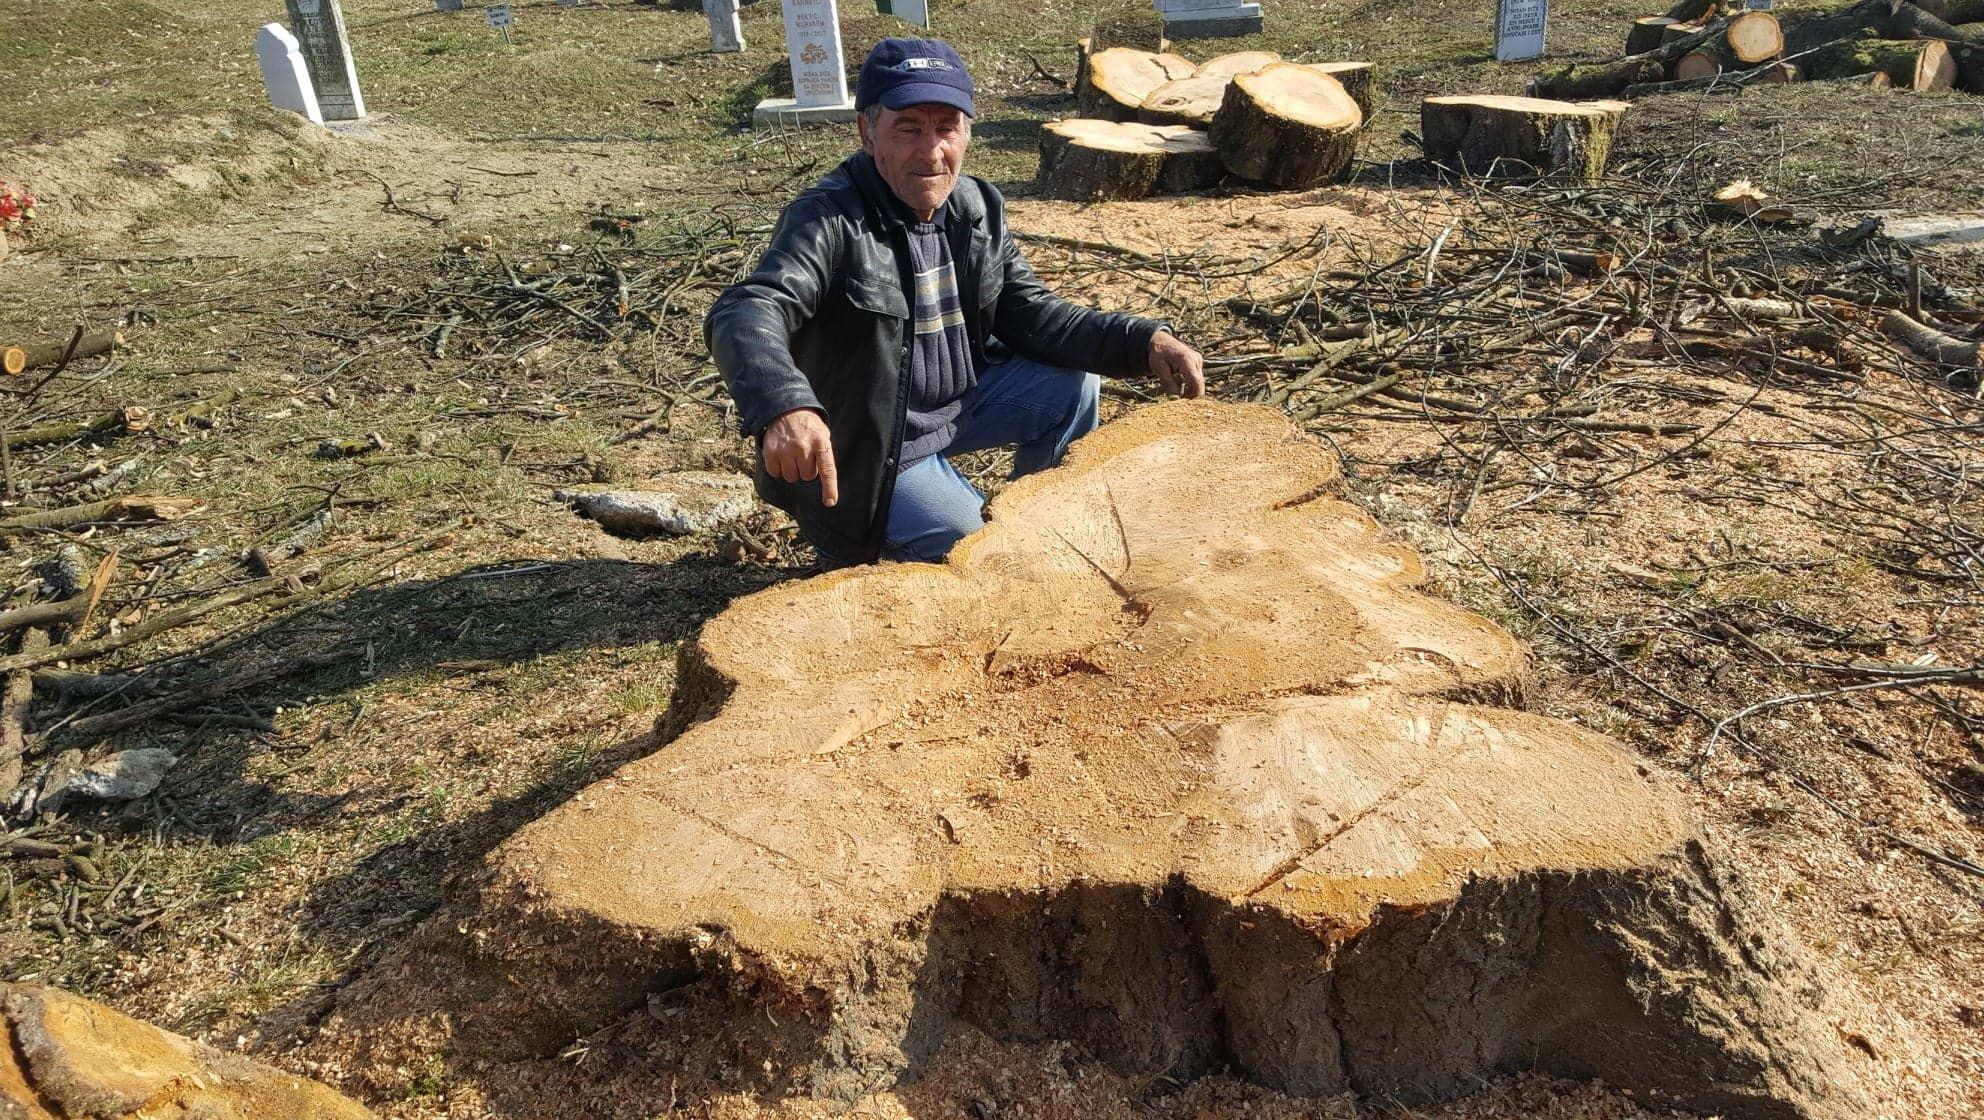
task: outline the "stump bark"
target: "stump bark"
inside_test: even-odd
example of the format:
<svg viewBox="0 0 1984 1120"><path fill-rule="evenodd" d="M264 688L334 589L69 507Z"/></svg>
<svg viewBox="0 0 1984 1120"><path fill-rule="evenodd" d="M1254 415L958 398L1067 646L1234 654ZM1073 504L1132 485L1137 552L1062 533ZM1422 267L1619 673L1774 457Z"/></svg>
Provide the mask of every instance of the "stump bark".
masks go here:
<svg viewBox="0 0 1984 1120"><path fill-rule="evenodd" d="M1428 158L1473 175L1522 173L1561 174L1592 182L1602 176L1614 135L1628 105L1622 102L1606 101L1575 104L1534 98L1486 95L1427 97L1422 103L1422 132Z"/></svg>
<svg viewBox="0 0 1984 1120"><path fill-rule="evenodd" d="M1085 118L1118 121L1134 121L1145 98L1159 86L1171 81L1192 76L1196 69L1188 60L1176 55L1118 47L1093 51L1081 72L1076 90L1077 106Z"/></svg>
<svg viewBox="0 0 1984 1120"><path fill-rule="evenodd" d="M850 569L775 587L731 605L682 653L673 721L703 720L515 834L406 945L342 992L312 1051L368 1084L392 1085L408 1055L438 1056L493 1116L541 1115L546 1084L627 1117L704 1092L855 1098L913 1075L955 1033L972 1027L1001 1040L1072 1040L1130 1077L1182 1081L1220 1070L1299 1095L1359 1092L1408 1106L1451 1097L1506 1069L1601 1079L1655 1101L1747 1119L1844 1120L1866 1114L1859 1069L1803 956L1694 833L1680 792L1612 739L1513 709L1527 672L1524 650L1492 622L1421 594L1422 563L1356 508L1329 496L1335 460L1276 411L1202 401L1145 407L1078 442L1064 467L1012 483L947 562Z"/></svg>
<svg viewBox="0 0 1984 1120"><path fill-rule="evenodd" d="M1224 174L1224 166L1204 133L1185 126L1075 119L1052 122L1042 127L1038 182L1042 195L1078 201L1143 198L1153 193L1175 193L1213 186Z"/></svg>
<svg viewBox="0 0 1984 1120"><path fill-rule="evenodd" d="M1208 131L1228 170L1241 177L1288 189L1308 187L1337 179L1348 169L1364 116L1357 103L1336 79L1299 64L1275 63L1257 72L1234 77Z"/></svg>
<svg viewBox="0 0 1984 1120"><path fill-rule="evenodd" d="M1677 25L1678 21L1668 16L1640 17L1630 27L1625 42L1624 55L1631 56L1654 50L1660 46L1667 29Z"/></svg>

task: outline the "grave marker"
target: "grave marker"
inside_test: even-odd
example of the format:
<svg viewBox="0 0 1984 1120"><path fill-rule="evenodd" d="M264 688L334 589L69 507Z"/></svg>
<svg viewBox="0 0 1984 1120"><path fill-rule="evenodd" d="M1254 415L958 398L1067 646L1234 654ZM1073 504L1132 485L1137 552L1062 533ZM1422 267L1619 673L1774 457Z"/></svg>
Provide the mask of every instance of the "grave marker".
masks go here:
<svg viewBox="0 0 1984 1120"><path fill-rule="evenodd" d="M260 28L254 40L262 74L271 104L276 108L299 113L315 123L322 124L323 118L310 79L307 66L300 52L296 38L280 24L270 23Z"/></svg>
<svg viewBox="0 0 1984 1120"><path fill-rule="evenodd" d="M746 46L741 28L739 0L703 0L703 8L710 25L711 51L715 53L730 53L744 51Z"/></svg>
<svg viewBox="0 0 1984 1120"><path fill-rule="evenodd" d="M557 5L561 7L571 8L579 6L580 0L556 0Z"/></svg>
<svg viewBox="0 0 1984 1120"><path fill-rule="evenodd" d="M489 25L499 30L502 38L505 43L511 42L509 29L512 23L512 15L508 4L492 4L485 7L485 17Z"/></svg>
<svg viewBox="0 0 1984 1120"><path fill-rule="evenodd" d="M456 12L463 10L463 0L435 0L436 12Z"/></svg>
<svg viewBox="0 0 1984 1120"><path fill-rule="evenodd" d="M931 26L927 0L875 0L876 8L880 14L889 15L928 30Z"/></svg>
<svg viewBox="0 0 1984 1120"><path fill-rule="evenodd" d="M1544 54L1549 0L1499 0L1497 18L1494 54L1498 61L1519 61L1537 58Z"/></svg>
<svg viewBox="0 0 1984 1120"><path fill-rule="evenodd" d="M322 117L327 120L357 120L366 114L347 39L345 26L337 0L286 0L289 23L308 72Z"/></svg>
<svg viewBox="0 0 1984 1120"><path fill-rule="evenodd" d="M783 0L782 7L795 97L788 99L765 99L753 110L753 126L788 125L853 120L856 114L847 87L843 50L835 0Z"/></svg>

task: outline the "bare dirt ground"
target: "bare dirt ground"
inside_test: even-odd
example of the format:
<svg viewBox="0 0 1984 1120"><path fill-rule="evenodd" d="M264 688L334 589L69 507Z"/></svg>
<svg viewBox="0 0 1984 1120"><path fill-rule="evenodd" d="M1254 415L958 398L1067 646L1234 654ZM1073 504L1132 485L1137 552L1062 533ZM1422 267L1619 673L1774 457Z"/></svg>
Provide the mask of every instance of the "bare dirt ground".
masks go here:
<svg viewBox="0 0 1984 1120"><path fill-rule="evenodd" d="M846 150L832 134L773 141L724 130L777 76L775 52L709 63L693 52L701 17L614 5L571 44L525 41L520 52L543 103L504 92L493 46L381 2L349 4L361 50L377 51L376 122L332 133L257 108L243 4L158 15L172 50L224 58L183 111L167 109L94 10L54 34L31 22L0 59L48 83L0 143L0 179L27 181L49 200L38 226L0 266L0 342L122 324L133 345L10 400L10 429L137 405L158 418L214 400L213 418L144 424L13 453L25 508L91 500L88 480L35 490L101 459L121 492L204 498L205 511L171 524L9 533L9 607L37 594L36 567L64 544L125 564L100 617L111 634L264 580L236 558L335 508L333 527L254 600L76 666L178 691L234 672L272 670L253 687L81 741L56 725L128 702L37 688L35 762L63 747L167 746L183 760L151 799L40 822L46 836L99 843L100 882L16 863L0 867L0 979L54 982L167 1026L284 1061L335 990L437 905L453 877L521 825L660 741L679 643L734 597L806 573L806 557L768 516L734 536L621 540L573 516L555 490L746 464L697 336L709 286L741 266L782 200ZM1845 382L1676 352L1672 336L1619 332L1614 363L1594 373L1583 335L1555 334L1510 359L1506 400L1478 368L1447 370L1310 418L1346 460L1345 492L1428 558L1436 589L1534 642L1540 675L1530 705L1612 734L1686 781L1707 828L1819 959L1892 1116L1929 1119L1984 1113L1984 882L1963 867L1984 860L1984 724L1973 688L1919 687L1830 694L1747 718L1738 744L1716 722L1753 704L1863 681L1809 668L1855 661L1964 667L1980 660L1976 396L1872 362ZM1430 177L1401 139L1417 93L1520 84L1401 5L1304 7L1268 46L1399 59L1354 185L1295 196L1224 190L1188 200L1083 207L1025 199L1033 122L1065 105L1028 58L1066 74L1067 12L958 12L956 38L997 42L975 164L1010 190L1036 266L1065 292L1179 321L1215 360L1216 393L1272 401L1316 356L1306 329L1231 309L1310 282L1346 311L1369 297L1348 277L1405 256L1414 261L1475 202ZM1663 97L1635 106L1614 167L1640 177L1688 155L1675 195L1746 173L1835 226L1867 212L1972 210L1984 153L1977 100L1814 88L1736 98ZM1515 1076L1441 1111L1370 1101L1294 1101L1219 1077L1187 1086L1128 1084L1073 1048L962 1037L923 1080L859 1106L874 1117L1629 1117L1645 1111L1607 1089ZM602 341L550 316L435 338L451 307L510 266L576 272L597 246L677 277L692 259L707 273L640 330ZM1568 394L1598 406L1593 421L1676 425L1671 434L1565 427L1531 438L1431 402L1457 396L1502 413ZM478 1115L475 1097L436 1063L366 1103L393 1116ZM826 1115L822 1106L714 1092L683 1103L696 1116ZM1788 276L1812 267L1784 237L1712 250L1719 261ZM1560 34L1595 59L1621 22L1614 8L1566 14ZM1934 280L1975 291L1977 258L1934 258ZM1470 218L1451 251L1509 245L1502 227ZM758 4L746 33L776 45L775 6ZM325 458L321 444L378 434L373 450ZM624 26L667 30L609 51ZM849 17L850 44L890 25ZM630 232L595 217L646 214Z"/></svg>

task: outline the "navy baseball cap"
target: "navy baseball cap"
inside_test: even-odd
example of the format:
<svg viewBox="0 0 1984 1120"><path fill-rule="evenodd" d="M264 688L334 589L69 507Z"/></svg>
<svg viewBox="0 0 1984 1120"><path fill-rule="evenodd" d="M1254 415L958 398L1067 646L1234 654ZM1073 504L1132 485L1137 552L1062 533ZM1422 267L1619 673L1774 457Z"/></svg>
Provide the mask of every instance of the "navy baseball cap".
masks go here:
<svg viewBox="0 0 1984 1120"><path fill-rule="evenodd" d="M877 104L896 111L918 104L934 103L952 106L975 118L973 102L974 86L960 55L948 44L939 40L890 38L877 42L860 69L854 106L859 110Z"/></svg>

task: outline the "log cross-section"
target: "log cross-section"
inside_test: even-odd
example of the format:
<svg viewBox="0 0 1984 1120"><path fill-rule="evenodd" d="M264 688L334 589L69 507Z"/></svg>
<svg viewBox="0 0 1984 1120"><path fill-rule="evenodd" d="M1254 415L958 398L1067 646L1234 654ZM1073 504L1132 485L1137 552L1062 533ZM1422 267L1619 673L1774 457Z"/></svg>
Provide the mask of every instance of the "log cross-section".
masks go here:
<svg viewBox="0 0 1984 1120"><path fill-rule="evenodd" d="M1229 170L1240 177L1284 188L1302 188L1336 180L1348 169L1364 117L1356 101L1335 78L1299 64L1276 63L1256 72L1235 77L1210 125L1210 137Z"/></svg>
<svg viewBox="0 0 1984 1120"><path fill-rule="evenodd" d="M1042 128L1038 186L1046 197L1083 201L1127 199L1202 189L1218 182L1226 171L1204 132L1180 125L1152 125L1084 119L1051 122Z"/></svg>
<svg viewBox="0 0 1984 1120"><path fill-rule="evenodd" d="M1187 60L1174 54L1163 54L1123 47L1098 50L1087 56L1087 64L1080 72L1075 92L1077 106L1085 118L1121 121L1134 121L1143 102L1153 90L1167 82L1192 76L1196 68Z"/></svg>
<svg viewBox="0 0 1984 1120"><path fill-rule="evenodd" d="M973 1030L1016 1041L1067 1040L1144 1084L1227 1071L1301 1096L1358 1092L1410 1106L1462 1094L1509 1068L1597 1078L1657 1101L1740 1119L1864 1117L1861 1061L1845 1044L1808 962L1689 822L1686 796L1614 740L1518 709L1527 656L1499 626L1421 592L1422 562L1356 508L1332 496L1334 458L1276 411L1195 401L1145 407L1083 439L1061 468L1012 483L946 562L849 569L772 588L732 605L683 650L675 702L687 731L514 834L419 933L344 991L313 1046L365 1084L401 1085L410 1060L437 1061L496 1116L541 1115L547 1084L639 1117L683 1103L675 1087L855 1100L909 1075L949 1039Z"/></svg>

